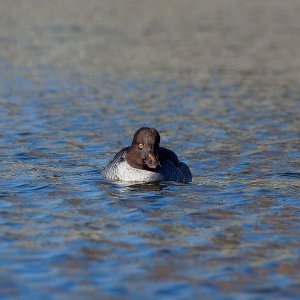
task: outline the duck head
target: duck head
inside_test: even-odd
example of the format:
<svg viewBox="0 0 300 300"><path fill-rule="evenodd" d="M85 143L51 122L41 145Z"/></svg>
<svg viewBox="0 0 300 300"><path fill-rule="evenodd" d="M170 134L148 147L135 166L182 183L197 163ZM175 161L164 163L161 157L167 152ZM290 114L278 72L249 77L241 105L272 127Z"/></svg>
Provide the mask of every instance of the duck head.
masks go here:
<svg viewBox="0 0 300 300"><path fill-rule="evenodd" d="M141 127L134 135L133 140L131 145L129 149L126 154L125 158L129 165L134 168L142 169L146 170L155 171L156 168L160 166L158 158L158 151L160 140L160 136L158 132L155 128Z"/></svg>

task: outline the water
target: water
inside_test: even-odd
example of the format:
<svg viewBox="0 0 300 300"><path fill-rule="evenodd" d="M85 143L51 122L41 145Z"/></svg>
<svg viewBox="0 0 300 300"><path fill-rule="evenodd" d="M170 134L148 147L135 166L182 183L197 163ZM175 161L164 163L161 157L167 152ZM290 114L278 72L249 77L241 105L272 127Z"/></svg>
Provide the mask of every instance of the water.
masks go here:
<svg viewBox="0 0 300 300"><path fill-rule="evenodd" d="M34 70L29 67L15 67L3 59L0 67L7 72L0 73L0 146L0 208L1 235L0 284L1 298L52 298L80 299L93 298L112 299L230 299L297 298L300 292L299 257L300 251L299 156L299 89L292 84L283 88L272 82L260 85L247 76L240 81L219 71L212 71L208 80L198 86L186 77L176 76L167 79L159 76L131 77L113 74L92 75L51 70L51 66ZM162 144L174 150L190 167L194 177L192 184L163 183L126 186L108 182L101 177L101 170L119 148L128 145L135 130L142 126L154 126L161 132Z"/></svg>

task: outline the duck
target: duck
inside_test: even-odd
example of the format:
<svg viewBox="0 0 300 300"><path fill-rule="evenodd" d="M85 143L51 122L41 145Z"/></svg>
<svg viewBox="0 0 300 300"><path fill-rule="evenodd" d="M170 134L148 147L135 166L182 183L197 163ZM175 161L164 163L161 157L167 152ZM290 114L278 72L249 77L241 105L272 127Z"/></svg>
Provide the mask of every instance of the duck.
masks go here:
<svg viewBox="0 0 300 300"><path fill-rule="evenodd" d="M192 174L188 166L184 162L180 161L175 153L171 150L160 146L160 133L154 128L146 127L142 127L135 132L131 145L120 150L108 164L104 168L102 172L103 177L109 180L124 182L144 182L142 183L165 181L171 181L183 183L187 183L192 181Z"/></svg>

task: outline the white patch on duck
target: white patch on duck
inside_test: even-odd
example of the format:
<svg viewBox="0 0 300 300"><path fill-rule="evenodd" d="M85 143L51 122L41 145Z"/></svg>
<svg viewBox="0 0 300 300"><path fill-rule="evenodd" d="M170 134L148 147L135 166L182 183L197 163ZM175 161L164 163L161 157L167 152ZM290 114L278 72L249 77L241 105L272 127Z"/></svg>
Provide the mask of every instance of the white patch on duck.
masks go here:
<svg viewBox="0 0 300 300"><path fill-rule="evenodd" d="M164 180L164 176L163 175L156 172L140 169L134 168L129 165L126 160L124 160L119 162L112 168L108 168L104 169L103 176L108 179L116 181L131 182L154 182Z"/></svg>

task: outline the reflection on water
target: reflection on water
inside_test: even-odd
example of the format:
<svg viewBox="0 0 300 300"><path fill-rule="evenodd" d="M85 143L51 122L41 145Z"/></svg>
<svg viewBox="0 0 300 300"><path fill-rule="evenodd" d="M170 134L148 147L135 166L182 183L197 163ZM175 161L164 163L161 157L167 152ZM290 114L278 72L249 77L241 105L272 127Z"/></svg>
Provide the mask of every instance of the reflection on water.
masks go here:
<svg viewBox="0 0 300 300"><path fill-rule="evenodd" d="M283 98L272 84L267 94L245 77L244 82L223 82L221 74L213 74L211 80L196 87L184 79L136 78L131 79L111 76L80 80L41 72L35 77L29 77L30 71L10 69L10 76L0 76L1 95L0 100L0 170L1 174L0 191L1 252L0 291L2 296L34 298L47 297L53 293L61 297L76 298L104 296L108 299L140 299L146 296L157 299L181 299L205 297L233 297L249 299L298 297L299 293L300 214L299 197L299 103L295 87ZM132 133L141 126L155 126L161 133L163 144L175 150L191 167L194 177L192 184L163 183L136 185L126 185L107 182L101 178L101 169L117 150L129 143Z"/></svg>

